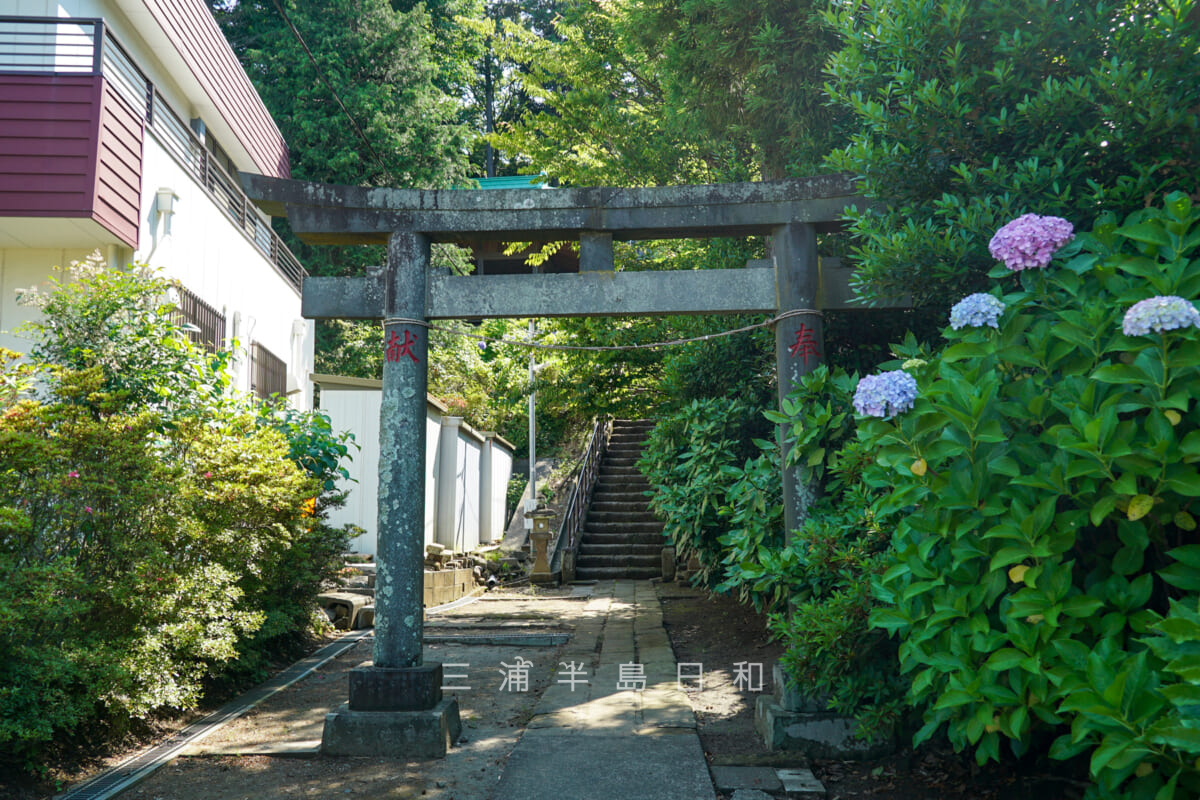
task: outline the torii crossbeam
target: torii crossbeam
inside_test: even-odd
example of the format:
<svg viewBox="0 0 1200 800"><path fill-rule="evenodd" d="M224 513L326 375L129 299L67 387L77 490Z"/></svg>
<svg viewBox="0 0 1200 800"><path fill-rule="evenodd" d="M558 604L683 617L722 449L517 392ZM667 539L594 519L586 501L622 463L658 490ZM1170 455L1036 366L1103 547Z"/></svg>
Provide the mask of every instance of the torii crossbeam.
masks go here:
<svg viewBox="0 0 1200 800"><path fill-rule="evenodd" d="M482 190L419 190L338 186L242 175L243 188L267 213L287 216L294 231L307 243L387 245L387 264L381 272L360 278L309 278L304 281L302 305L305 318L383 319L385 340L380 433L378 559L373 665L352 672L349 704L327 720L324 749L336 755L389 755L388 740L407 739L406 753L440 756L457 736L457 702L441 698L441 665L422 664L425 412L427 381L427 320L449 318L597 316L770 312L787 315L775 324L779 398L824 360L823 327L819 309L849 307L844 271L821 268L816 246L817 232L839 228L847 205L864 205L850 176L834 175L768 182L676 187ZM749 235L770 236L770 259L734 269L627 273L614 271L612 241ZM456 276L430 271L430 244L437 242L469 243L493 241L580 241L580 273ZM790 531L802 520L813 490L798 481L796 469L784 469L785 524ZM412 725L424 725L412 713L435 709L441 722L424 734L428 749L413 744Z"/></svg>

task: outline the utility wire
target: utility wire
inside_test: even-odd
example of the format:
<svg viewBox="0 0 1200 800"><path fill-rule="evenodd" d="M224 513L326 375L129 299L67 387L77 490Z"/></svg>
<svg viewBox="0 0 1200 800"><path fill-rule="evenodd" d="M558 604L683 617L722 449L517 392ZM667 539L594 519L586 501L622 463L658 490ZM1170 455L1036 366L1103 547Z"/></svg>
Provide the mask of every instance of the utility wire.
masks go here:
<svg viewBox="0 0 1200 800"><path fill-rule="evenodd" d="M338 93L327 79L323 70L317 62L314 55L298 30L283 8L279 0L272 0L274 6L289 29L306 54L318 77L328 90L339 107L359 137L368 149L384 173L388 173L388 167L384 161L348 110Z"/></svg>

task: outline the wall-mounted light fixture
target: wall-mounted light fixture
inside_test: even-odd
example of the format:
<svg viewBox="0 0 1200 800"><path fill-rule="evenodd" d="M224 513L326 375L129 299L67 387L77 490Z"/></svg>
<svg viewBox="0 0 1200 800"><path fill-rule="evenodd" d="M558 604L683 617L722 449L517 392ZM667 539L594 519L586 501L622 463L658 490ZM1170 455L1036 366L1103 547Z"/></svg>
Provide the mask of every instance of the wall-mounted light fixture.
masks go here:
<svg viewBox="0 0 1200 800"><path fill-rule="evenodd" d="M156 197L156 207L159 214L169 216L174 213L174 203L180 198L171 188L163 187L157 190Z"/></svg>

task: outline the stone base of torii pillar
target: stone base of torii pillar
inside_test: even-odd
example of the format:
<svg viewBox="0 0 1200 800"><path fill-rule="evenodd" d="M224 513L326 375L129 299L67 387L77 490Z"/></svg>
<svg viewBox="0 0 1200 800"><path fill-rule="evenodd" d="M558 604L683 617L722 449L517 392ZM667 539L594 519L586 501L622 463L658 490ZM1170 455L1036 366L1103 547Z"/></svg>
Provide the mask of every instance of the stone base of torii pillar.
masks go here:
<svg viewBox="0 0 1200 800"><path fill-rule="evenodd" d="M366 661L350 673L350 700L325 717L321 753L332 756L433 758L443 757L462 734L457 699L442 697L442 664L424 664L416 667L399 669L379 668Z"/></svg>

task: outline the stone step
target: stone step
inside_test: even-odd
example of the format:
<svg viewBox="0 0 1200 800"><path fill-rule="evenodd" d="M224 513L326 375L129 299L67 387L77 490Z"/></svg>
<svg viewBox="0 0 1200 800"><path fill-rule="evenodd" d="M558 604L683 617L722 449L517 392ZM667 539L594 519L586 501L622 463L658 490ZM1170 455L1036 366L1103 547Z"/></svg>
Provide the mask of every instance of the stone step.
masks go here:
<svg viewBox="0 0 1200 800"><path fill-rule="evenodd" d="M645 492L651 491L650 485L645 479L633 480L626 478L599 479L594 488L593 493L606 493L629 494L645 497Z"/></svg>
<svg viewBox="0 0 1200 800"><path fill-rule="evenodd" d="M598 499L594 493L592 501L589 505L590 512L609 513L646 513L649 509L647 497L640 497L635 500L610 500L606 498Z"/></svg>
<svg viewBox="0 0 1200 800"><path fill-rule="evenodd" d="M596 542L618 543L622 541L647 543L651 542L664 543L662 525L656 526L643 525L641 529L631 530L631 526L625 525L606 525L602 524L590 526L584 525L579 539Z"/></svg>
<svg viewBox="0 0 1200 800"><path fill-rule="evenodd" d="M630 429L652 429L658 424L657 420L651 419L615 419L613 422L613 430Z"/></svg>
<svg viewBox="0 0 1200 800"><path fill-rule="evenodd" d="M593 493L592 500L588 507L615 505L631 505L635 504L643 508L649 508L649 498L637 492L619 493Z"/></svg>
<svg viewBox="0 0 1200 800"><path fill-rule="evenodd" d="M602 567L580 568L576 571L576 580L602 580L625 579L646 579L661 577L661 564L656 567Z"/></svg>
<svg viewBox="0 0 1200 800"><path fill-rule="evenodd" d="M619 555L627 553L633 555L651 555L660 556L664 545L662 538L658 536L656 542L625 541L617 543L608 543L609 540L592 538L582 541L579 547L579 555Z"/></svg>
<svg viewBox="0 0 1200 800"><path fill-rule="evenodd" d="M619 532L585 531L581 535L580 540L595 544L618 544L622 545L639 544L654 544L661 546L665 544L665 540L661 531L648 531L631 533Z"/></svg>
<svg viewBox="0 0 1200 800"><path fill-rule="evenodd" d="M629 483L643 483L648 486L649 485L642 473L634 466L610 466L606 464L602 464L598 473L598 480L602 481L611 480L609 481L623 480Z"/></svg>
<svg viewBox="0 0 1200 800"><path fill-rule="evenodd" d="M648 507L649 484L636 465L642 455L646 438L656 423L651 420L616 420L614 424L593 491L583 529L575 573L581 579L633 579L661 577L662 525Z"/></svg>
<svg viewBox="0 0 1200 800"><path fill-rule="evenodd" d="M602 468L597 477L596 487L615 488L622 490L630 491L645 487L647 490L650 486L648 479L639 473L617 474L606 473Z"/></svg>
<svg viewBox="0 0 1200 800"><path fill-rule="evenodd" d="M612 512L589 510L585 518L585 526L590 523L607 524L640 524L647 523L656 524L660 522L653 513L645 510L633 512L624 511L620 512Z"/></svg>
<svg viewBox="0 0 1200 800"><path fill-rule="evenodd" d="M585 522L584 527L585 533L615 534L634 534L651 533L660 534L663 529L662 523L658 522L607 523L603 522Z"/></svg>
<svg viewBox="0 0 1200 800"><path fill-rule="evenodd" d="M599 567L646 568L657 568L661 570L661 553L645 555L640 554L600 555L589 554L585 555L581 553L577 557L577 570Z"/></svg>
<svg viewBox="0 0 1200 800"><path fill-rule="evenodd" d="M605 457L602 463L601 469L627 468L632 468L636 469L638 458L631 456L616 456L610 455ZM637 474L641 474L639 469Z"/></svg>

